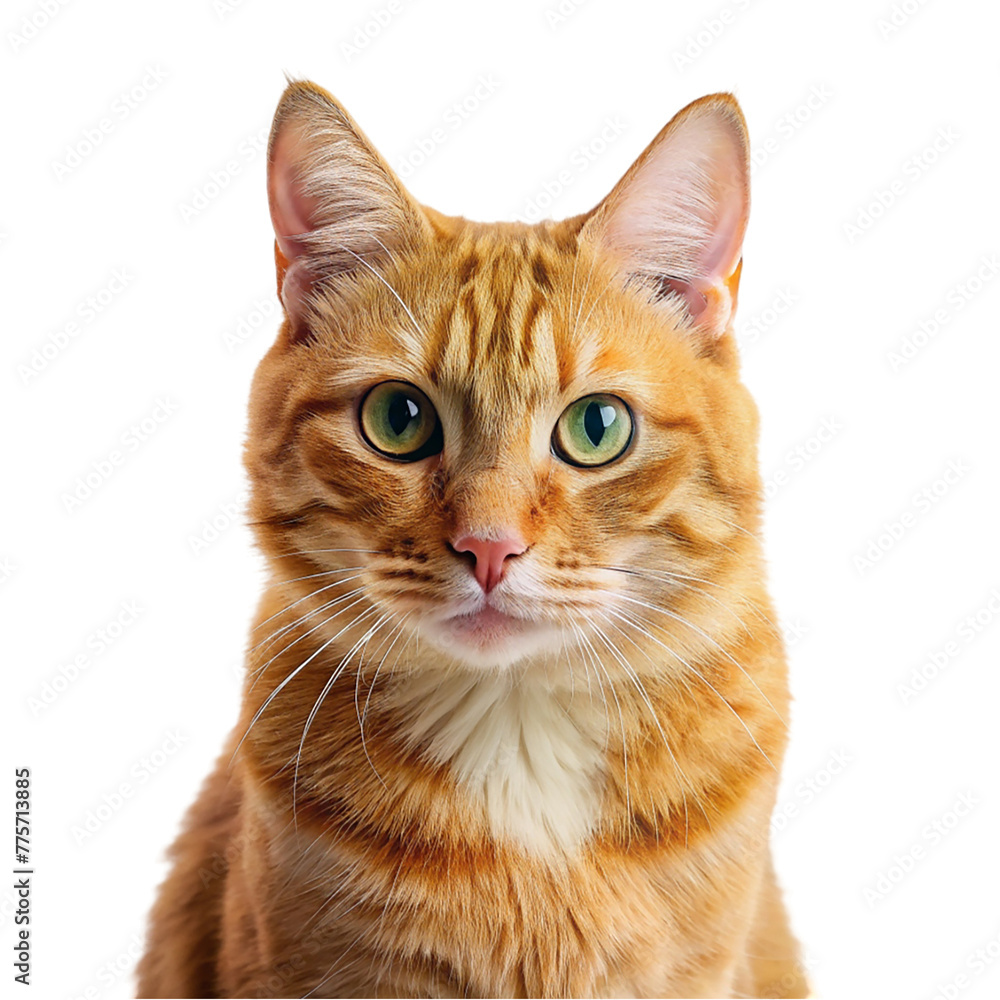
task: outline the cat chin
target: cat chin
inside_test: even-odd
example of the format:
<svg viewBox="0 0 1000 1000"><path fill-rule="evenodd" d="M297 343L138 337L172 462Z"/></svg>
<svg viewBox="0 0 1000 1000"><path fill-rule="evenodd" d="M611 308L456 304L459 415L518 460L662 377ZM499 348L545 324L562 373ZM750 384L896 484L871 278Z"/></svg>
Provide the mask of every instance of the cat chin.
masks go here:
<svg viewBox="0 0 1000 1000"><path fill-rule="evenodd" d="M536 656L552 652L560 648L562 641L561 631L553 624L509 616L490 605L476 612L426 621L419 627L421 633L433 646L462 663L476 668L506 668Z"/></svg>

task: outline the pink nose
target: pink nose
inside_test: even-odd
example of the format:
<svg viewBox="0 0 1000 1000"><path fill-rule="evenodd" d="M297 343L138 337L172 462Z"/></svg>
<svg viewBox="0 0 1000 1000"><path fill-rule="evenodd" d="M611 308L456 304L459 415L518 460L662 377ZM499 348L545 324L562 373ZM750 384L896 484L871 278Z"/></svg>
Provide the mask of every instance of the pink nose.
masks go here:
<svg viewBox="0 0 1000 1000"><path fill-rule="evenodd" d="M521 539L514 534L505 534L496 540L489 540L472 535L465 535L458 538L452 544L456 552L472 552L475 558L475 577L485 592L490 592L502 578L505 560L510 556L515 556L524 552L527 547Z"/></svg>

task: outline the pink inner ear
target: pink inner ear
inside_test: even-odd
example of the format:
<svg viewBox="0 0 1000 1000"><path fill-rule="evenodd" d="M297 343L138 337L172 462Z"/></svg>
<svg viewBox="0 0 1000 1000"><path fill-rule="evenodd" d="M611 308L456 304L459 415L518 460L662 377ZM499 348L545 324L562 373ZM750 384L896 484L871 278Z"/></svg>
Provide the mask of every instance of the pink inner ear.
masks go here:
<svg viewBox="0 0 1000 1000"><path fill-rule="evenodd" d="M273 146L268 180L272 223L281 253L292 263L306 251L305 241L295 238L309 233L313 230L316 207L316 200L305 195L297 168L305 152L297 138L290 134L291 129L284 129L277 136Z"/></svg>
<svg viewBox="0 0 1000 1000"><path fill-rule="evenodd" d="M709 288L721 284L729 277L740 260L743 235L746 219L746 204L744 192L738 180L728 179L718 183L719 190L716 196L717 212L715 218L710 224L711 237L701 252L699 261L702 278L697 284L702 288Z"/></svg>
<svg viewBox="0 0 1000 1000"><path fill-rule="evenodd" d="M659 287L681 297L691 318L703 327L729 323L732 300L727 283L738 267L749 204L745 141L730 107L719 103L696 106L673 123L654 143L612 197L601 238L631 272L654 280Z"/></svg>
<svg viewBox="0 0 1000 1000"><path fill-rule="evenodd" d="M667 277L658 282L658 286L663 295L673 294L677 296L684 302L686 310L692 319L696 319L701 316L708 304L705 295L694 285L689 281L681 278Z"/></svg>

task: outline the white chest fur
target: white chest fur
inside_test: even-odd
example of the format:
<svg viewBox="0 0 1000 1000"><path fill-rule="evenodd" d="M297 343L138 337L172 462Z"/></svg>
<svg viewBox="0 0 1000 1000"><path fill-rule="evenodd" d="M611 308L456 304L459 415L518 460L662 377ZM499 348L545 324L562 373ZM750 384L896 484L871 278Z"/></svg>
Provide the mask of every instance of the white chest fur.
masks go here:
<svg viewBox="0 0 1000 1000"><path fill-rule="evenodd" d="M586 839L598 819L604 782L603 765L609 722L600 693L584 686L554 686L542 672L483 673L464 671L412 674L405 680L405 697L409 709L410 735L434 762L451 768L458 782L482 803L495 837L514 840L532 851L570 851Z"/></svg>

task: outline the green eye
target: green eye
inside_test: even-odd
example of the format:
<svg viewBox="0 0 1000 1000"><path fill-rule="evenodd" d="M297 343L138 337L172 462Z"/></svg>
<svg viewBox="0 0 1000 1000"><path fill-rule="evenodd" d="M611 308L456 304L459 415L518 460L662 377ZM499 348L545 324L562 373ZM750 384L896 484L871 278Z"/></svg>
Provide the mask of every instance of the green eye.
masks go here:
<svg viewBox="0 0 1000 1000"><path fill-rule="evenodd" d="M443 441L439 420L434 407L423 393L414 386L403 382L390 381L378 384L369 391L362 402L360 410L360 422L364 437L373 448L390 457L401 460L414 461L436 453L442 449Z"/></svg>
<svg viewBox="0 0 1000 1000"><path fill-rule="evenodd" d="M559 418L552 436L553 450L563 460L574 465L591 467L603 465L619 457L627 448L631 440L633 428L632 416L626 404L615 396L604 394L596 394L581 398L570 405Z"/></svg>

